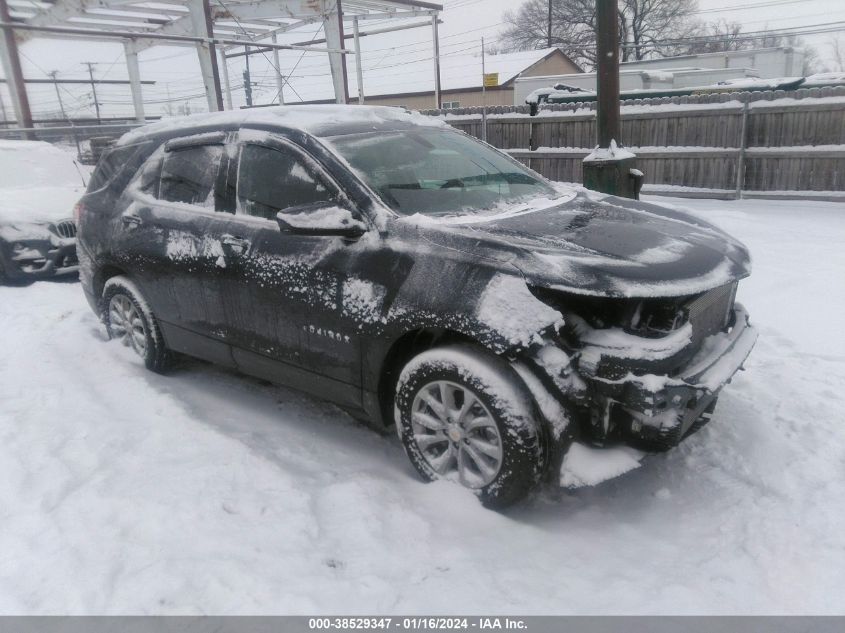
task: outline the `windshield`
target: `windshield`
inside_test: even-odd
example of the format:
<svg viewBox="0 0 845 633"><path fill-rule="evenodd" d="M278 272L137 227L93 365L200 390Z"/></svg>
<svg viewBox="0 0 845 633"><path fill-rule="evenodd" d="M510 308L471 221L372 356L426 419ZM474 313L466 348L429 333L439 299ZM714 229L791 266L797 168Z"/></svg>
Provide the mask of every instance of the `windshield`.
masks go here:
<svg viewBox="0 0 845 633"><path fill-rule="evenodd" d="M375 132L334 137L328 140L390 207L401 214L441 215L489 209L508 203L542 197L556 197L560 194L516 162L470 137L448 129L422 128L410 131L392 132Z"/></svg>

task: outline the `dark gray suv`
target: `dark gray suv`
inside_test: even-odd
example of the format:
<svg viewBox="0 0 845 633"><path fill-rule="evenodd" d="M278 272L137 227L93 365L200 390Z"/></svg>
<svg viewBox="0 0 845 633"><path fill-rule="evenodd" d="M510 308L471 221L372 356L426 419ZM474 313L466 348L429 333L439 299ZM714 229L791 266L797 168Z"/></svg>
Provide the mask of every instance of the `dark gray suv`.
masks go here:
<svg viewBox="0 0 845 633"><path fill-rule="evenodd" d="M152 370L164 370L174 353L187 354L307 391L331 401L380 429L394 424L411 461L425 479L450 478L475 491L486 504L502 507L523 497L544 478L557 483L562 462L573 441L593 446L632 445L648 450L667 450L708 420L720 391L746 359L757 337L743 308L734 302L738 280L749 274L749 256L742 244L700 219L664 207L561 188L492 148L434 119L396 109L352 106L308 106L201 115L147 126L125 136L103 159L80 206L79 253L84 293L113 336L134 349Z"/></svg>

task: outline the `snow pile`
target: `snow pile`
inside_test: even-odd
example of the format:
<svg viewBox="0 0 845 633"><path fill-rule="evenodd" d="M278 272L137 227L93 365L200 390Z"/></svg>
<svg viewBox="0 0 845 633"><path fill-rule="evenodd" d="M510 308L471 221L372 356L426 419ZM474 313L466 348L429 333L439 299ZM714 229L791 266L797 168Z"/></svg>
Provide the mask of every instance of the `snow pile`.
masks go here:
<svg viewBox="0 0 845 633"><path fill-rule="evenodd" d="M82 177L74 162L72 155L46 142L36 141L0 140L0 189L51 186L82 186Z"/></svg>
<svg viewBox="0 0 845 633"><path fill-rule="evenodd" d="M567 98L573 96L596 96L596 92L560 83L550 87L537 89L528 94L525 99L525 104L536 104L551 99Z"/></svg>
<svg viewBox="0 0 845 633"><path fill-rule="evenodd" d="M826 73L818 73L807 76L801 86L804 87L809 87L821 85L827 85L838 84L845 85L845 72L828 72Z"/></svg>
<svg viewBox="0 0 845 633"><path fill-rule="evenodd" d="M739 285L739 296L762 335L746 365L721 396L711 423L670 452L648 457L632 472L593 488L541 496L501 515L483 509L471 493L446 482L420 483L394 435L379 436L328 404L202 363L186 361L168 377L147 372L129 350L108 341L76 284L41 282L27 288L0 287L0 552L0 611L6 614L271 614L275 613L496 614L841 614L845 609L845 479L845 345L836 316L844 312L845 205L819 202L677 200L746 241L755 256L755 273Z"/></svg>
<svg viewBox="0 0 845 633"><path fill-rule="evenodd" d="M595 448L576 442L574 442L565 456L562 464L560 476L560 485L569 488L576 488L586 486L593 486L626 473L639 467L641 461L645 456L644 452L625 446Z"/></svg>
<svg viewBox="0 0 845 633"><path fill-rule="evenodd" d="M689 322L665 336L657 338L645 338L629 334L620 328L594 329L576 316L567 317L576 322L577 333L584 346L580 359L580 367L595 370L604 355L621 358L628 358L654 361L669 358L677 354L689 344L692 334L692 327Z"/></svg>
<svg viewBox="0 0 845 633"><path fill-rule="evenodd" d="M602 148L597 146L590 154L583 159L584 163L593 162L597 162L615 160L633 159L636 155L623 147L617 145L615 139L612 139L608 148Z"/></svg>

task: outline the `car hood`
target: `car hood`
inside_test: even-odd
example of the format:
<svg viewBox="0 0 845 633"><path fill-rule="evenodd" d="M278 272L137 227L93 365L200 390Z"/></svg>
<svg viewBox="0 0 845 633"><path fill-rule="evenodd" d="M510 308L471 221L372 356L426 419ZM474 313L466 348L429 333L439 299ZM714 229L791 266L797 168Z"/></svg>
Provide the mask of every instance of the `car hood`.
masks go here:
<svg viewBox="0 0 845 633"><path fill-rule="evenodd" d="M70 186L66 185L56 186L45 185L36 187L22 187L18 188L10 187L0 189L0 225L18 225L47 224L72 217L74 205L86 191L83 186Z"/></svg>
<svg viewBox="0 0 845 633"><path fill-rule="evenodd" d="M717 227L695 216L666 206L584 192L580 192L559 203L536 210L514 209L487 216L464 216L448 218L407 218L419 225L427 240L443 247L460 250L479 258L498 260L518 268L529 284L580 294L619 297L681 296L699 293L744 277L750 273L750 259L747 249L738 241Z"/></svg>

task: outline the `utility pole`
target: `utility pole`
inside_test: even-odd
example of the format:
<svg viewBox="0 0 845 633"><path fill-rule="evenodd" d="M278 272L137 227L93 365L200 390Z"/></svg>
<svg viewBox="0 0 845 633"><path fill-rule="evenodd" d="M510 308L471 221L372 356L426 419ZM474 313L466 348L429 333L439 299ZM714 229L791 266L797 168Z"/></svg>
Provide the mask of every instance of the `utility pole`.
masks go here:
<svg viewBox="0 0 845 633"><path fill-rule="evenodd" d="M434 66L434 83L435 105L435 109L439 109L442 107L441 92L440 52L438 26L438 15L432 16L432 33L434 56L433 54Z"/></svg>
<svg viewBox="0 0 845 633"><path fill-rule="evenodd" d="M53 82L57 97L60 108L62 119L67 119L67 116L64 107L62 98L57 79L57 71L54 70L48 73L49 77L53 80Z"/></svg>
<svg viewBox="0 0 845 633"><path fill-rule="evenodd" d="M58 71L54 70L48 73L53 82L59 104L62 118L66 121L73 127L73 125L66 113L57 78ZM73 137L77 150L77 155L81 155L81 150L79 140L77 135L74 130Z"/></svg>
<svg viewBox="0 0 845 633"><path fill-rule="evenodd" d="M484 39L482 36L481 41L481 50L482 72L482 141L487 142L487 110L486 87L487 79L486 74L485 51Z"/></svg>
<svg viewBox="0 0 845 633"><path fill-rule="evenodd" d="M364 105L365 99L363 85L362 56L361 57L360 40L359 23L357 15L353 19L353 31L354 45L356 64L356 70L358 89L358 101L359 105Z"/></svg>
<svg viewBox="0 0 845 633"><path fill-rule="evenodd" d="M166 112L168 116L173 116L173 110L170 90L169 87L169 83L165 83L165 88L167 97L166 108Z"/></svg>
<svg viewBox="0 0 845 633"><path fill-rule="evenodd" d="M283 93L285 77L281 74L279 54L278 49L274 49L272 53L273 57L273 63L276 77L277 93L277 97L279 105L284 105L284 91ZM271 37L271 41L275 44L277 43L277 36L274 32Z"/></svg>
<svg viewBox="0 0 845 633"><path fill-rule="evenodd" d="M585 187L608 194L637 199L642 181L642 173L635 169L636 156L622 146L619 80L618 0L597 0L597 114L596 118L597 148L583 160L583 179Z"/></svg>
<svg viewBox="0 0 845 633"><path fill-rule="evenodd" d="M552 0L548 0L548 32L547 36L548 42L548 47L551 48L552 46Z"/></svg>
<svg viewBox="0 0 845 633"><path fill-rule="evenodd" d="M93 67L94 63L90 62L83 62L84 65L87 65L89 75L96 115L98 126L101 122L101 119L98 98L96 90L96 85L93 74Z"/></svg>
<svg viewBox="0 0 845 633"><path fill-rule="evenodd" d="M253 103L252 98L252 88L250 75L249 58L249 46L244 46L246 55L245 54L246 65L243 74L243 80L246 104L247 107L252 107Z"/></svg>

